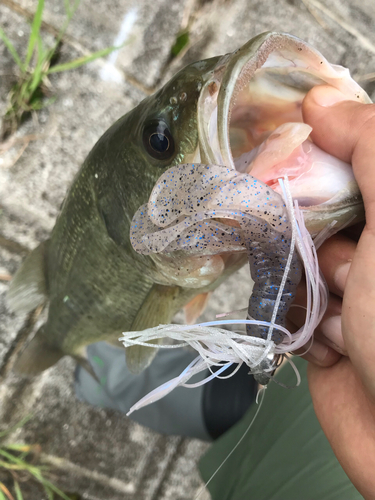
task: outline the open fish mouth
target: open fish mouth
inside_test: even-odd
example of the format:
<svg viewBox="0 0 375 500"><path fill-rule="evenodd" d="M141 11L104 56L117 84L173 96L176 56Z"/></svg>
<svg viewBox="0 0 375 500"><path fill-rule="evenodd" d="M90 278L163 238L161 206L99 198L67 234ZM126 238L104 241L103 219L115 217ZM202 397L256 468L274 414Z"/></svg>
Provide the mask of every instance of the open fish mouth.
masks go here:
<svg viewBox="0 0 375 500"><path fill-rule="evenodd" d="M198 163L177 165L165 171L155 185L147 204L141 206L133 218L130 234L132 246L138 253L151 255L162 276L154 277L162 284L164 278L181 286L190 287L207 286L218 278L229 265L228 255L244 252L248 246L246 242L260 240L275 230L275 238L290 231L289 219L280 190L279 179L287 176L291 196L302 208L304 223L310 234L315 235L334 222L338 222L336 229L363 218L363 202L350 165L320 150L309 138L312 128L303 122L302 102L307 92L316 85L327 84L334 86L352 100L371 102L367 95L351 77L347 69L330 64L321 54L300 39L287 34L265 33L251 40L236 52L220 57L213 69L205 77L198 103L198 134L199 140Z"/></svg>
<svg viewBox="0 0 375 500"><path fill-rule="evenodd" d="M203 163L223 165L241 172L249 173L277 191L279 187L278 178L288 176L292 195L305 210L306 225L311 232L317 232L335 216L341 218L347 213L353 218L353 206L358 205L357 214L361 213L362 202L359 190L349 165L323 152L308 139L312 128L302 122L302 102L307 92L316 85L328 84L337 88L350 99L366 103L372 102L367 94L350 76L349 70L340 66L330 64L320 53L303 41L289 34L275 33L264 33L251 40L237 51L220 59L202 91L198 108L198 123L201 159ZM318 212L322 213L322 220L317 224Z"/></svg>

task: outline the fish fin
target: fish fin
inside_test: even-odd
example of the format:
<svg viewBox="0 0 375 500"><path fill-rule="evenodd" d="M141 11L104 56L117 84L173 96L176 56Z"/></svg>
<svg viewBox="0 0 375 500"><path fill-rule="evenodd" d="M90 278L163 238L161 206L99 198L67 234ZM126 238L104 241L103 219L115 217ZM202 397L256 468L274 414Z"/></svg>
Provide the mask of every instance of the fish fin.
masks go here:
<svg viewBox="0 0 375 500"><path fill-rule="evenodd" d="M135 374L135 375L140 373L149 366L158 352L158 348L147 347L139 345L133 345L125 349L125 354L127 367L131 373ZM157 344L161 343L163 339L156 339L148 343Z"/></svg>
<svg viewBox="0 0 375 500"><path fill-rule="evenodd" d="M46 301L48 296L46 273L45 258L49 240L43 242L27 256L23 263L16 273L10 284L7 294L7 304L10 310L19 313L28 313Z"/></svg>
<svg viewBox="0 0 375 500"><path fill-rule="evenodd" d="M208 303L209 299L211 295L211 292L206 292L200 294L195 297L186 305L184 307L185 322L189 325L194 324L199 316L203 313Z"/></svg>
<svg viewBox="0 0 375 500"><path fill-rule="evenodd" d="M182 289L177 286L166 286L154 284L140 308L130 328L130 331L139 331L163 324L170 323L174 315L183 304L181 301ZM158 350L155 348L135 345L126 348L125 353L127 366L130 372L134 374L139 374L150 365ZM162 342L162 339L157 339L151 343L157 344Z"/></svg>
<svg viewBox="0 0 375 500"><path fill-rule="evenodd" d="M101 382L98 376L97 376L88 359L81 355L72 355L72 356L80 366L84 369L100 384Z"/></svg>
<svg viewBox="0 0 375 500"><path fill-rule="evenodd" d="M13 370L18 373L31 376L37 375L53 365L63 357L64 353L60 350L50 345L45 338L45 328L43 324L33 338L20 355L16 361Z"/></svg>

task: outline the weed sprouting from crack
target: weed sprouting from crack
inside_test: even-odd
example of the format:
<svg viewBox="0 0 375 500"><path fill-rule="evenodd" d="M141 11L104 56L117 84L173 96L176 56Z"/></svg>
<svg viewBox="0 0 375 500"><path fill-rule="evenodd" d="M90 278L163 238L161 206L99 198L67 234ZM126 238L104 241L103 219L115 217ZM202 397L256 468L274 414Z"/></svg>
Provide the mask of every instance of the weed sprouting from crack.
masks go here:
<svg viewBox="0 0 375 500"><path fill-rule="evenodd" d="M31 445L15 443L8 444L4 441L8 435L24 425L32 417L28 416L11 428L0 432L0 500L23 500L24 498L21 485L31 480L38 483L43 487L48 499L52 500L57 497L66 500L72 500L75 496L68 495L62 491L50 481L47 478L49 466L38 464L41 453L41 449L39 445Z"/></svg>
<svg viewBox="0 0 375 500"><path fill-rule="evenodd" d="M98 58L105 56L122 47L111 47L100 50L92 54L61 64L55 63L61 48L63 37L70 22L79 5L80 0L74 0L71 5L69 0L64 0L66 19L56 38L54 45L50 48L46 48L43 42L41 33L42 21L45 0L38 0L37 9L33 18L26 54L23 60L19 54L13 44L1 27L0 30L0 38L7 47L17 66L17 79L8 96L8 106L4 116L0 140L4 140L17 130L19 126L31 113L35 112L53 101L51 90L51 85L48 78L53 73L62 72L77 68Z"/></svg>

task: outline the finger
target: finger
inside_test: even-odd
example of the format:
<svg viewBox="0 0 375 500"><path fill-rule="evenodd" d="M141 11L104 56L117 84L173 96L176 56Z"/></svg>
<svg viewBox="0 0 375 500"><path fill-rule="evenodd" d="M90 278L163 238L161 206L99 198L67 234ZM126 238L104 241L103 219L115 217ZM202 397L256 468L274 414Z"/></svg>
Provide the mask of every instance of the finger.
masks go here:
<svg viewBox="0 0 375 500"><path fill-rule="evenodd" d="M317 366L326 368L330 367L334 365L340 360L342 356L335 350L323 343L318 341L319 340L314 340L310 348L306 347L297 350L293 353L312 363Z"/></svg>
<svg viewBox="0 0 375 500"><path fill-rule="evenodd" d="M315 330L313 340L311 347L308 345L295 352L307 360L320 366L330 366L338 361L342 355L346 356L348 355L342 333L341 322L341 299L335 295L331 294L328 302L328 306L322 320ZM293 323L294 329L289 331L297 331L305 322L305 311L303 307L295 307L299 305L297 304L290 308L288 320ZM306 292L304 291L296 294L298 295L297 302L305 303ZM331 353L332 349L336 353Z"/></svg>
<svg viewBox="0 0 375 500"><path fill-rule="evenodd" d="M347 355L347 351L343 337L341 323L342 302L341 298L333 293L329 293L328 304L324 315L320 323L314 331L314 339L318 340L332 348L342 355ZM305 324L306 318L306 304L307 300L306 281L302 280L297 289L295 300L292 305L288 313L288 318L299 328Z"/></svg>
<svg viewBox="0 0 375 500"><path fill-rule="evenodd" d="M313 350L308 352L316 357L314 351L319 349L319 347L314 347L315 343L318 342L329 347L341 355L347 355L347 350L343 339L341 321L341 314L342 302L340 298L332 294L331 294L329 298L328 306L320 324L317 327L314 332ZM296 330L304 325L305 321L305 310L296 304L290 308L289 319L295 326ZM305 293L298 293L297 303L301 301L301 304L305 303ZM323 361L322 356L322 349L320 349L320 353L316 352L319 361ZM300 354L306 350L307 346L298 352ZM339 357L335 357L337 361Z"/></svg>
<svg viewBox="0 0 375 500"><path fill-rule="evenodd" d="M351 263L354 257L356 248L356 243L342 234L338 233L326 241L318 251L319 266L326 280L330 292L342 297L344 292L346 282Z"/></svg>
<svg viewBox="0 0 375 500"><path fill-rule="evenodd" d="M308 368L308 374L309 386L313 401L315 412L324 431L338 459L351 480L362 495L367 499L374 499L375 477L373 473L375 466L375 433L374 426L375 402L371 401L363 390L360 380L349 359L342 357L339 363L328 370L322 369L310 364Z"/></svg>
<svg viewBox="0 0 375 500"><path fill-rule="evenodd" d="M351 261L354 256L356 246L355 242L340 234L338 234L326 241L319 250L318 254L320 267L326 279L330 294L327 309L320 323L314 333L315 339L337 351L340 355L348 355L342 333L341 317L342 303L340 297L342 297ZM300 328L305 322L305 310L307 293L306 290L306 282L303 280L297 289L296 298L289 312L289 318Z"/></svg>
<svg viewBox="0 0 375 500"><path fill-rule="evenodd" d="M346 354L345 346L342 338L341 327L341 298L333 296L329 299L327 310L322 322L315 331L313 339L305 346L295 351L294 354L298 355L309 361L322 367L328 367L333 365L340 359L342 354ZM306 287L302 283L297 290L296 299L289 311L287 318L287 327L290 332L294 333L304 325L306 313ZM325 329L322 331L322 324Z"/></svg>
<svg viewBox="0 0 375 500"><path fill-rule="evenodd" d="M328 346L339 354L343 356L348 356L348 352L347 352L343 338L342 331L342 326L341 316L338 315L329 317L322 321L321 325L315 330L314 337L314 342L317 341L322 343Z"/></svg>
<svg viewBox="0 0 375 500"><path fill-rule="evenodd" d="M365 226L365 221L363 221L348 227L341 231L341 233L350 239L356 242L358 242L361 235Z"/></svg>
<svg viewBox="0 0 375 500"><path fill-rule="evenodd" d="M365 385L372 395L375 396L375 366L374 362L375 350L375 257L374 253L375 245L375 231L369 230L366 226L360 239L349 272L345 287L342 312L343 334L345 343L353 363L360 374Z"/></svg>
<svg viewBox="0 0 375 500"><path fill-rule="evenodd" d="M366 225L359 240L346 282L342 313L343 335L350 357L368 390L375 396L375 365L373 361L375 353L375 224L375 142L373 138L375 134L375 105L364 105L354 102L342 101L346 97L324 85L310 91L304 102L303 109L304 118L314 129L312 136L314 141L328 152L346 161L350 161L364 200L366 216Z"/></svg>
<svg viewBox="0 0 375 500"><path fill-rule="evenodd" d="M306 316L306 302L307 294L306 287L304 282L301 282L297 289L295 300L291 306L288 313L288 318L299 328L305 324ZM328 298L328 304L327 309L323 318L326 317L341 315L342 306L342 302L341 298L331 293Z"/></svg>
<svg viewBox="0 0 375 500"><path fill-rule="evenodd" d="M313 87L304 100L302 109L304 121L313 127L312 138L317 145L329 153L351 164L365 203L367 225L375 229L375 169L369 164L375 156L375 143L373 139L375 127L375 104L362 104L358 102L348 101L346 96L332 87L325 85Z"/></svg>

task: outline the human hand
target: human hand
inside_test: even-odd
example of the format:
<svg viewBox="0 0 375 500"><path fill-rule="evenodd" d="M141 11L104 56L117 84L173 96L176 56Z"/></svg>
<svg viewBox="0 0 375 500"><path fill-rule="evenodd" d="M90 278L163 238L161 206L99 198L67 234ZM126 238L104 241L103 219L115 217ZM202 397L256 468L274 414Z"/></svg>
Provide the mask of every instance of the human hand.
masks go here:
<svg viewBox="0 0 375 500"><path fill-rule="evenodd" d="M328 310L317 332L313 347L306 357L310 362L308 373L310 390L318 419L339 461L353 483L366 499L375 499L375 272L375 105L366 105L346 100L346 96L329 86L318 86L309 92L303 103L304 121L313 127L312 138L319 147L339 158L352 164L354 173L363 196L366 214L366 222L358 243L342 234L337 235L326 242L319 251L319 262L331 293Z"/></svg>

